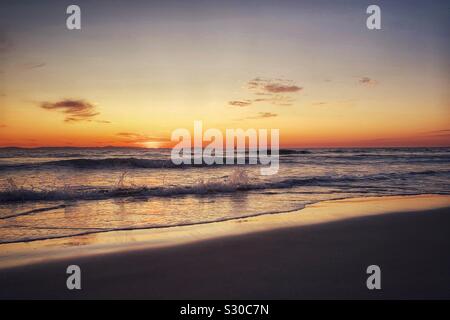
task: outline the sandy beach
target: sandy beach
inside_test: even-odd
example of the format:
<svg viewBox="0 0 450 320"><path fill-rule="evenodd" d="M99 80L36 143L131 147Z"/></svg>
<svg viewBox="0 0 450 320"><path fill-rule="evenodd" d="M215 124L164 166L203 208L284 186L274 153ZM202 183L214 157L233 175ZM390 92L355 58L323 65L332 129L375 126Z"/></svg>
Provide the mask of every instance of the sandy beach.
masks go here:
<svg viewBox="0 0 450 320"><path fill-rule="evenodd" d="M0 270L0 298L7 298L75 298L204 299L339 299L352 298L363 299L450 298L449 284L450 280L450 239L448 232L450 221L450 208L447 197L431 196L413 197L395 197L336 201L313 206L301 216L286 218L294 213L244 219L238 223L241 227L233 234L227 226L238 221L216 223L217 225L189 226L187 231L195 240L165 245L160 241L161 245L91 254L78 254L47 262L36 262ZM373 264L379 265L382 273L382 290L372 292L366 288L366 267ZM66 267L71 264L80 265L82 272L82 289L70 291L66 288ZM269 222L278 220L285 222L273 228L268 227ZM213 237L201 229L211 229L220 236ZM438 208L428 209L420 208L434 205ZM355 214L357 208L366 214ZM411 206L417 206L417 210L411 210Z"/></svg>

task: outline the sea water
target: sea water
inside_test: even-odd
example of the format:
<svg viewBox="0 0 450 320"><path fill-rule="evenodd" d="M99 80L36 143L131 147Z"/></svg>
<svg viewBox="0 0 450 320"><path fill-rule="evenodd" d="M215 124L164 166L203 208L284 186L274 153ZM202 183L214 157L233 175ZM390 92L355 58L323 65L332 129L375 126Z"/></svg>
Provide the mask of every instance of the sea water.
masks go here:
<svg viewBox="0 0 450 320"><path fill-rule="evenodd" d="M425 194L450 194L450 148L398 148L298 149L280 150L280 167L277 175L267 176L260 175L260 165L174 165L170 159L170 149L90 148L39 148L35 149L3 148L0 153L0 243L28 241L126 229L151 228L211 222L262 214L287 212L302 209L308 204L326 200L370 196Z"/></svg>

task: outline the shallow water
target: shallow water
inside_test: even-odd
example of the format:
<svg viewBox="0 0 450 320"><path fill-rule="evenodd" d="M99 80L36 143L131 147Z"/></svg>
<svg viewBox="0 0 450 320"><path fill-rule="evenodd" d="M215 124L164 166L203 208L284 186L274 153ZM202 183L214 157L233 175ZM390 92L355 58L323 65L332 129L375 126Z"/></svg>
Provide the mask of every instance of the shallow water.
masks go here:
<svg viewBox="0 0 450 320"><path fill-rule="evenodd" d="M229 166L174 166L169 159L170 150L157 149L81 148L43 148L30 150L9 148L0 150L0 243L25 241L120 229L146 228L201 223L267 213L284 212L300 209L307 204L325 200L369 196L424 194L450 194L450 148L331 149L281 150L279 173L271 176L261 176L259 165Z"/></svg>

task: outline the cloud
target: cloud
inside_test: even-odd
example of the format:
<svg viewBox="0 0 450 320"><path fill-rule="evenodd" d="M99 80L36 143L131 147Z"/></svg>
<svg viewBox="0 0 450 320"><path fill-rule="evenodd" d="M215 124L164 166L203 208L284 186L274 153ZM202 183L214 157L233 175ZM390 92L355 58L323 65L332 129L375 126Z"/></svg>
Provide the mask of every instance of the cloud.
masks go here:
<svg viewBox="0 0 450 320"><path fill-rule="evenodd" d="M450 129L445 129L443 130L438 130L426 132L423 133L424 135L432 137L446 137L450 136Z"/></svg>
<svg viewBox="0 0 450 320"><path fill-rule="evenodd" d="M284 106L288 106L292 105L295 99L288 95L290 94L297 93L303 90L303 88L295 84L294 81L285 79L266 79L257 77L247 82L246 87L250 92L256 96L263 96L259 98L235 100L229 101L229 105L243 107L249 106L254 103L265 102L273 105Z"/></svg>
<svg viewBox="0 0 450 320"><path fill-rule="evenodd" d="M267 91L273 93L279 93L296 92L302 90L302 88L295 85L286 85L274 83L275 84L268 84L263 88Z"/></svg>
<svg viewBox="0 0 450 320"><path fill-rule="evenodd" d="M131 137L138 136L139 134L127 132L119 132L121 133L117 133L117 135L127 137Z"/></svg>
<svg viewBox="0 0 450 320"><path fill-rule="evenodd" d="M25 69L33 69L40 68L46 66L46 63L32 62L22 63L21 67Z"/></svg>
<svg viewBox="0 0 450 320"><path fill-rule="evenodd" d="M0 124L0 128L6 128L7 126L8 125L2 124Z"/></svg>
<svg viewBox="0 0 450 320"><path fill-rule="evenodd" d="M378 81L375 80L368 77L363 77L359 79L358 82L360 85L369 86L374 86L378 84Z"/></svg>
<svg viewBox="0 0 450 320"><path fill-rule="evenodd" d="M255 102L266 102L274 105L283 106L288 106L292 105L295 100L296 99L290 98L292 97L276 94L278 95L271 95L267 97L263 98L259 98L252 100Z"/></svg>
<svg viewBox="0 0 450 320"><path fill-rule="evenodd" d="M46 110L53 111L58 111L64 113L66 116L64 121L67 122L91 121L93 117L99 115L100 113L96 111L96 107L91 103L84 100L78 100L66 99L61 101L53 102L41 102L40 107Z"/></svg>
<svg viewBox="0 0 450 320"><path fill-rule="evenodd" d="M145 135L137 133L129 132L118 132L117 135L124 138L124 142L129 143L135 144L153 142L168 142L171 140L170 139L162 137Z"/></svg>
<svg viewBox="0 0 450 320"><path fill-rule="evenodd" d="M280 79L274 79L254 78L247 83L247 88L253 91L257 94L267 94L288 93L294 93L303 90L303 88L296 85L292 80Z"/></svg>
<svg viewBox="0 0 450 320"><path fill-rule="evenodd" d="M430 131L426 133L450 133L450 129L442 129L444 130L440 130Z"/></svg>
<svg viewBox="0 0 450 320"><path fill-rule="evenodd" d="M237 100L233 101L229 101L229 103L228 104L232 106L244 107L248 106L252 104L252 101L248 100Z"/></svg>
<svg viewBox="0 0 450 320"><path fill-rule="evenodd" d="M247 119L252 120L261 119L277 117L278 115L274 113L268 112L259 112L256 116L244 118Z"/></svg>
<svg viewBox="0 0 450 320"><path fill-rule="evenodd" d="M313 107L320 108L350 108L354 107L357 100L350 99L346 99L344 100L324 101L318 101L312 102L309 104Z"/></svg>

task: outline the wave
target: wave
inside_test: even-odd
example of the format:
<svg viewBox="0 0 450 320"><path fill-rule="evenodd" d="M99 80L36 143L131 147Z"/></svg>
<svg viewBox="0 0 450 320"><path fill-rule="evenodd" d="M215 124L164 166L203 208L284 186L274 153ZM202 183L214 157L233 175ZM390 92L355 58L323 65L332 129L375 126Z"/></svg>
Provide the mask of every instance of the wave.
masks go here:
<svg viewBox="0 0 450 320"><path fill-rule="evenodd" d="M69 167L85 169L90 169L117 168L159 168L172 167L176 165L169 160L148 159L134 158L107 158L105 159L78 159L62 160L52 161L44 163L44 165L55 166Z"/></svg>
<svg viewBox="0 0 450 320"><path fill-rule="evenodd" d="M44 227L27 226L19 225L9 225L9 227L22 228L43 229L47 230L51 229L58 230L73 230L75 233L65 234L57 234L49 236L44 236L20 237L19 239L11 240L0 240L0 244L27 242L42 240L46 240L62 238L68 238L76 236L101 233L116 231L130 231L134 230L157 229L180 227L196 225L203 225L240 219L244 219L266 215L280 214L298 211L304 209L306 206L318 202L316 201L310 201L291 209L284 210L266 211L253 213L237 217L227 217L203 221L168 224L156 225L127 226L108 228L92 228L60 227L52 227L48 226Z"/></svg>
<svg viewBox="0 0 450 320"><path fill-rule="evenodd" d="M47 167L60 167L80 169L103 169L118 168L122 169L141 168L155 168L153 169L172 168L176 167L181 168L188 166L186 165L174 165L171 160L153 159L131 158L116 158L90 159L78 158L76 159L59 160L25 164L6 164L0 165L0 170L17 169L29 169Z"/></svg>
<svg viewBox="0 0 450 320"><path fill-rule="evenodd" d="M221 164L217 164L209 165L204 163L200 164L184 164L176 165L169 159L153 159L131 158L115 158L93 159L88 159L79 158L75 159L59 160L34 163L20 164L0 164L0 170L11 170L30 169L58 167L80 169L134 169L132 168L140 169L159 169L170 168L183 169L193 167L215 167ZM240 164L235 163L234 166L240 166ZM249 165L246 159L247 165Z"/></svg>
<svg viewBox="0 0 450 320"><path fill-rule="evenodd" d="M185 164L177 165L172 162L169 155L165 154L152 155L153 158L139 156L133 157L129 155L123 155L120 157L95 157L85 158L81 157L69 158L78 154L65 154L61 159L28 163L24 162L14 163L9 160L0 163L0 171L16 170L66 168L89 170L116 169L183 169L195 167L214 168L220 164L208 165L204 163L200 164ZM378 153L367 150L350 153L350 150L339 150L339 154L332 154L338 152L335 150L330 151L324 150L315 151L294 149L281 149L279 152L281 164L298 163L314 164L319 163L325 163L329 165L351 165L358 162L373 162L377 163L384 162L388 164L393 163L402 163L447 164L450 160L450 154L446 153L425 154L421 153L410 154L406 153L399 154L393 153ZM246 163L244 165L248 166L251 155L245 153L239 157L244 158ZM242 164L235 163L234 166L242 166ZM226 163L226 156L222 162ZM17 157L14 161L20 161Z"/></svg>
<svg viewBox="0 0 450 320"><path fill-rule="evenodd" d="M314 186L367 188L371 188L369 183L379 181L402 181L414 176L441 176L448 177L450 171L438 171L426 170L413 172L377 174L362 176L328 176L308 177L290 178L277 181L269 181L249 182L248 177L241 179L233 179L216 182L200 182L194 185L178 186L162 186L152 187L144 186L122 187L113 186L109 187L67 187L63 189L45 190L39 190L24 188L16 188L12 190L0 191L0 203L5 202L46 201L75 200L100 200L125 197L166 197L188 195L203 195L220 194L249 191L271 189L287 189L302 186ZM390 187L394 186L393 182Z"/></svg>
<svg viewBox="0 0 450 320"><path fill-rule="evenodd" d="M286 149L280 149L279 152L280 155L284 155L299 154L311 154L314 153L308 150L304 150Z"/></svg>
<svg viewBox="0 0 450 320"><path fill-rule="evenodd" d="M49 207L39 208L13 214L12 215L0 216L0 220L1 220L18 217L18 216L31 215L37 213L54 210L57 209L64 208L67 206L63 204L62 205L58 205Z"/></svg>

